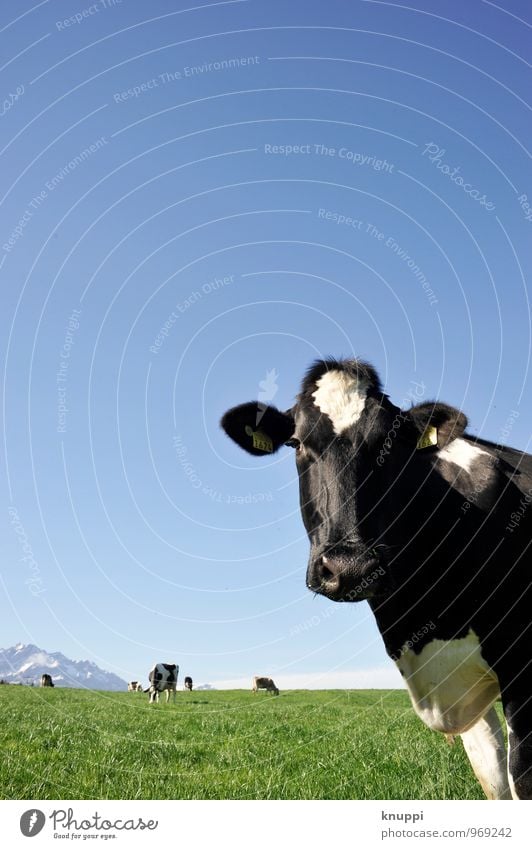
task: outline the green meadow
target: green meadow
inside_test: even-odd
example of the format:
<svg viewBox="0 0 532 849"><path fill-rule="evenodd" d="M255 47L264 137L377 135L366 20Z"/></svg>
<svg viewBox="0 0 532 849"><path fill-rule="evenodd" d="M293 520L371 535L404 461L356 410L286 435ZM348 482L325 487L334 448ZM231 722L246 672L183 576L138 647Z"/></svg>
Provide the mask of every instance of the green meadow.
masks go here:
<svg viewBox="0 0 532 849"><path fill-rule="evenodd" d="M442 736L427 730L414 714L403 691L285 691L278 697L265 693L254 694L243 691L177 692L176 703L149 705L147 694L34 688L0 685L1 743L0 786L3 799L457 799L483 799L483 794L473 775L459 739L451 747Z"/></svg>

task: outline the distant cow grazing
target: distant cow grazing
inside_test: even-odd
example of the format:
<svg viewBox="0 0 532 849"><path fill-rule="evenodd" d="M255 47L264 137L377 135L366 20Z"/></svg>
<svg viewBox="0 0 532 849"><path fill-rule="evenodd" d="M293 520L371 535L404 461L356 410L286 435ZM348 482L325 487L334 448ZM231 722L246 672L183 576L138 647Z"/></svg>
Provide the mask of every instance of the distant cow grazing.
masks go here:
<svg viewBox="0 0 532 849"><path fill-rule="evenodd" d="M257 692L257 691L262 689L273 693L278 696L279 694L279 690L276 686L272 678L255 676L253 679L253 684L252 688L253 692Z"/></svg>
<svg viewBox="0 0 532 849"><path fill-rule="evenodd" d="M284 412L256 401L230 409L222 418L222 427L239 446L254 456L269 456L285 444L295 449L302 517L311 545L306 581L309 590L337 602L369 601L388 654L405 680L415 712L429 728L450 735L460 735L474 771L489 799L532 799L532 506L532 455L467 434L467 417L458 409L432 400L398 407L386 396L374 368L360 359L316 361L306 375L294 404ZM495 705L500 696L508 730L508 764L502 730ZM424 393L424 384L415 384L414 402Z"/></svg>
<svg viewBox="0 0 532 849"><path fill-rule="evenodd" d="M184 680L184 689L187 690L192 691L193 687L193 681L191 677L190 676L186 676Z"/></svg>
<svg viewBox="0 0 532 849"><path fill-rule="evenodd" d="M132 681L128 683L128 692L143 692L143 688L141 683L136 681Z"/></svg>
<svg viewBox="0 0 532 849"><path fill-rule="evenodd" d="M40 681L40 686L43 687L54 687L54 683L53 683L51 675L44 673L46 674L42 674Z"/></svg>
<svg viewBox="0 0 532 849"><path fill-rule="evenodd" d="M150 686L148 690L150 694L149 703L159 702L159 694L166 690L166 702L168 703L171 692L173 695L173 700L175 701L177 680L180 667L174 664L157 663L149 673L148 677L150 682Z"/></svg>

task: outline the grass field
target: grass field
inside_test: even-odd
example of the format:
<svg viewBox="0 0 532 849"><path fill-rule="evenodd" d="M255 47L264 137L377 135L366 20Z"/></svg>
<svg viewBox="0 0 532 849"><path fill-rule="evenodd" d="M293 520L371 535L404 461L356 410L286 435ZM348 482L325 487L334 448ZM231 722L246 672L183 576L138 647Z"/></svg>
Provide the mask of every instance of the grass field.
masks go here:
<svg viewBox="0 0 532 849"><path fill-rule="evenodd" d="M395 799L483 799L459 740L450 747L443 736L428 731L412 712L406 693L399 691L287 691L276 697L263 692L255 695L242 691L178 692L175 704L149 705L144 694L0 686L1 742L0 786L3 799Z"/></svg>

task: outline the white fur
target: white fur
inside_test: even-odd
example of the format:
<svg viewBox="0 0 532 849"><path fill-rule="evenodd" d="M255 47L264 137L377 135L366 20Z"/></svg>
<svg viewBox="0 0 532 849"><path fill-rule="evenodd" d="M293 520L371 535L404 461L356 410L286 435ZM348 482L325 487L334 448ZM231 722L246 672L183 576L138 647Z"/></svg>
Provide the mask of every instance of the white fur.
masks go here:
<svg viewBox="0 0 532 849"><path fill-rule="evenodd" d="M479 639L471 629L466 637L449 641L435 639L423 647L420 653L416 654L410 649L406 649L396 664L404 676L415 711L429 728L449 734L462 734L467 731L486 713L500 693L498 678L481 655Z"/></svg>
<svg viewBox="0 0 532 849"><path fill-rule="evenodd" d="M508 743L508 759L507 763L508 773L508 777L509 785L511 793L511 797L515 800L519 800L519 796L515 787L515 784L512 775L510 771L510 760L512 749L514 742L514 735L510 724L506 722L507 727Z"/></svg>
<svg viewBox="0 0 532 849"><path fill-rule="evenodd" d="M316 405L322 413L326 414L332 422L334 431L338 435L357 422L365 407L367 392L367 382L360 381L343 371L333 370L325 373L316 383L317 388L313 395Z"/></svg>
<svg viewBox="0 0 532 849"><path fill-rule="evenodd" d="M442 459L458 466L470 474L473 463L482 456L489 456L489 454L477 446L463 439L457 438L452 441L448 446L438 452L438 456Z"/></svg>
<svg viewBox="0 0 532 849"><path fill-rule="evenodd" d="M502 729L496 709L493 705L470 729L461 735L464 747L474 771L488 799L511 799L512 795L509 786L506 765L506 749Z"/></svg>

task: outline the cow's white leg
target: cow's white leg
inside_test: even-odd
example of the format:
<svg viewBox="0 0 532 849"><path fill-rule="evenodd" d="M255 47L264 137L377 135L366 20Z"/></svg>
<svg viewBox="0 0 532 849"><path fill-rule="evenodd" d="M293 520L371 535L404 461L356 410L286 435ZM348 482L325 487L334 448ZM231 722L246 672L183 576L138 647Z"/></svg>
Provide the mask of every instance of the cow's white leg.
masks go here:
<svg viewBox="0 0 532 849"><path fill-rule="evenodd" d="M501 725L495 708L493 705L468 731L461 733L463 744L475 774L481 785L488 799L511 799L512 797L508 783L506 764L506 749Z"/></svg>
<svg viewBox="0 0 532 849"><path fill-rule="evenodd" d="M532 725L530 721L530 709L531 699L528 695L528 688L519 690L513 697L507 698L504 706L508 733L508 774L512 797L517 800L532 800Z"/></svg>

